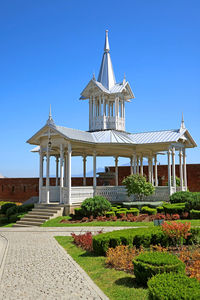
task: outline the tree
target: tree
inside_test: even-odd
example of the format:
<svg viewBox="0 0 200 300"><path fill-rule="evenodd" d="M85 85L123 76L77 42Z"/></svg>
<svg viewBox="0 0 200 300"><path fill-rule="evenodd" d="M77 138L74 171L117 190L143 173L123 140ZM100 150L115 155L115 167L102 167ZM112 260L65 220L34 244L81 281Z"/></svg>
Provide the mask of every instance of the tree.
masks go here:
<svg viewBox="0 0 200 300"><path fill-rule="evenodd" d="M155 189L152 184L146 181L146 177L136 174L132 175L131 175L125 178L122 183L125 185L127 191L127 195L130 197L133 194L137 195L137 196L139 200L143 200L145 196L148 196L154 193Z"/></svg>

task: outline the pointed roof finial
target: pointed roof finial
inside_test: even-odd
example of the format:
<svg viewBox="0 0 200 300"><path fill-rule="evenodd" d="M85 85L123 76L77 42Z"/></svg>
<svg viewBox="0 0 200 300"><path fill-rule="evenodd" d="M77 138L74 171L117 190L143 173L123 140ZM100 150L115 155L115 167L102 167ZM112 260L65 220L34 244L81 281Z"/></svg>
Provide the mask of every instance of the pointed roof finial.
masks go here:
<svg viewBox="0 0 200 300"><path fill-rule="evenodd" d="M93 78L92 79L96 81L95 74L95 72L93 72Z"/></svg>
<svg viewBox="0 0 200 300"><path fill-rule="evenodd" d="M124 75L123 84L127 83L126 82L126 78L125 73L124 71Z"/></svg>
<svg viewBox="0 0 200 300"><path fill-rule="evenodd" d="M105 52L109 52L110 50L108 38L108 30L106 30L105 43L104 50Z"/></svg>
<svg viewBox="0 0 200 300"><path fill-rule="evenodd" d="M185 125L184 121L183 112L182 113L182 117L181 124L181 128L179 129L184 130L186 128Z"/></svg>
<svg viewBox="0 0 200 300"><path fill-rule="evenodd" d="M51 105L50 103L49 113L49 117L47 121L47 124L50 125L55 125L55 124L52 117L51 110Z"/></svg>

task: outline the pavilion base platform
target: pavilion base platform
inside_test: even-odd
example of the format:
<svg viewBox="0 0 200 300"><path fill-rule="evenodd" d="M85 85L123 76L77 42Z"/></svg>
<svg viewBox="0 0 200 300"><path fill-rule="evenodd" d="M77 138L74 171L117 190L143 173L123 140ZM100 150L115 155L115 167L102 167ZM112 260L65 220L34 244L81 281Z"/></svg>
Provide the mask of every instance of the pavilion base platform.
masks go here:
<svg viewBox="0 0 200 300"><path fill-rule="evenodd" d="M66 215L73 212L75 207L80 207L81 203L87 198L91 198L96 195L103 196L109 200L112 204L113 203L134 202L139 200L134 196L128 197L124 186L95 186L97 187L89 186L82 186L72 187L69 189L66 187L53 186L49 186L48 190L44 185L41 189L40 198L40 203L49 205L53 204L55 205L56 203L64 207L63 214ZM169 201L170 195L177 191L181 189L178 187L159 186L155 188L155 192L152 196L145 197L144 201L149 202L156 202Z"/></svg>

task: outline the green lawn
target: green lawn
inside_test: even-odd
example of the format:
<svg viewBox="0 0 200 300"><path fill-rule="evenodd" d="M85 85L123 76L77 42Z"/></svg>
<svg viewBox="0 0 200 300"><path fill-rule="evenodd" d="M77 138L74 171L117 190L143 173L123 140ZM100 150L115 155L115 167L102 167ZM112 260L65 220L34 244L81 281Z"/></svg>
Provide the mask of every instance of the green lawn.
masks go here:
<svg viewBox="0 0 200 300"><path fill-rule="evenodd" d="M95 256L75 246L72 242L72 237L65 237L59 236L55 238L59 243L86 272L102 291L112 300L128 300L132 299L137 300L143 300L148 299L148 291L142 287L138 287L134 280L134 275L129 274L122 271L118 271L105 267L105 257L99 256Z"/></svg>
<svg viewBox="0 0 200 300"><path fill-rule="evenodd" d="M50 220L41 225L43 227L75 227L79 226L84 227L97 226L102 227L106 226L117 227L131 227L135 226L137 227L141 226L150 227L154 226L153 222L129 222L119 221L113 222L114 221L98 222L79 223L69 224L71 223L60 223L60 221L64 219L68 220L71 218L68 216L62 216ZM194 226L200 226L200 220L181 220L177 222L191 222L191 225Z"/></svg>

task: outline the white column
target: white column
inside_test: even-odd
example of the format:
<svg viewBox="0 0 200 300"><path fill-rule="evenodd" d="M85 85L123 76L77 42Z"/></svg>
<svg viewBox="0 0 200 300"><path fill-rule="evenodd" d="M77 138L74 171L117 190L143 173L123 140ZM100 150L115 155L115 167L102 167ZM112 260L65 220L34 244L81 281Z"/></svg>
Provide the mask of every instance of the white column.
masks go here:
<svg viewBox="0 0 200 300"><path fill-rule="evenodd" d="M101 96L99 96L99 116L102 116L101 105Z"/></svg>
<svg viewBox="0 0 200 300"><path fill-rule="evenodd" d="M154 184L154 178L153 165L153 157L151 157L151 182L153 186Z"/></svg>
<svg viewBox="0 0 200 300"><path fill-rule="evenodd" d="M140 173L143 177L143 156L141 156L140 159Z"/></svg>
<svg viewBox="0 0 200 300"><path fill-rule="evenodd" d="M118 186L118 157L115 157L115 185Z"/></svg>
<svg viewBox="0 0 200 300"><path fill-rule="evenodd" d="M152 158L148 157L148 179L150 183L151 181L151 159Z"/></svg>
<svg viewBox="0 0 200 300"><path fill-rule="evenodd" d="M96 178L96 152L94 152L93 155L93 184L94 192L95 194L96 183L97 185Z"/></svg>
<svg viewBox="0 0 200 300"><path fill-rule="evenodd" d="M137 170L136 166L137 158L136 160L136 155L135 153L133 157L134 167L134 173L135 175Z"/></svg>
<svg viewBox="0 0 200 300"><path fill-rule="evenodd" d="M39 179L39 203L43 202L42 201L42 195L43 179L43 155L41 145L40 147L40 159L39 174L40 178Z"/></svg>
<svg viewBox="0 0 200 300"><path fill-rule="evenodd" d="M59 158L60 157L56 156L56 186L58 186L58 177L59 163Z"/></svg>
<svg viewBox="0 0 200 300"><path fill-rule="evenodd" d="M132 176L133 174L133 162L134 158L133 155L130 159L130 172Z"/></svg>
<svg viewBox="0 0 200 300"><path fill-rule="evenodd" d="M83 156L83 186L86 186L86 163L87 159L86 156Z"/></svg>
<svg viewBox="0 0 200 300"><path fill-rule="evenodd" d="M65 188L67 185L67 154L65 154L64 157L64 183L63 184Z"/></svg>
<svg viewBox="0 0 200 300"><path fill-rule="evenodd" d="M46 162L46 203L49 204L49 171L50 163L49 148L47 144Z"/></svg>
<svg viewBox="0 0 200 300"><path fill-rule="evenodd" d="M63 146L61 143L60 148L60 203L63 203L63 165L64 155L63 150Z"/></svg>
<svg viewBox="0 0 200 300"><path fill-rule="evenodd" d="M185 190L187 190L187 172L186 157L186 150L184 147L183 154L183 162L184 176L184 182Z"/></svg>
<svg viewBox="0 0 200 300"><path fill-rule="evenodd" d="M172 175L173 183L173 187L176 188L176 178L175 163L175 149L173 146L172 151Z"/></svg>
<svg viewBox="0 0 200 300"><path fill-rule="evenodd" d="M67 180L68 182L67 181L68 193L68 204L71 205L71 163L72 149L71 144L72 143L68 142L68 154L67 159L68 157L67 166Z"/></svg>
<svg viewBox="0 0 200 300"><path fill-rule="evenodd" d="M158 178L157 165L157 156L156 154L154 158L155 168L155 185L157 188L158 184Z"/></svg>
<svg viewBox="0 0 200 300"><path fill-rule="evenodd" d="M137 156L137 174L139 174L139 156Z"/></svg>
<svg viewBox="0 0 200 300"><path fill-rule="evenodd" d="M179 161L180 175L180 183L181 191L183 191L183 172L182 163L182 159L183 153L182 155L182 150L180 147L179 154Z"/></svg>
<svg viewBox="0 0 200 300"><path fill-rule="evenodd" d="M168 185L171 191L171 151L169 148L168 153Z"/></svg>

